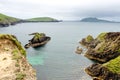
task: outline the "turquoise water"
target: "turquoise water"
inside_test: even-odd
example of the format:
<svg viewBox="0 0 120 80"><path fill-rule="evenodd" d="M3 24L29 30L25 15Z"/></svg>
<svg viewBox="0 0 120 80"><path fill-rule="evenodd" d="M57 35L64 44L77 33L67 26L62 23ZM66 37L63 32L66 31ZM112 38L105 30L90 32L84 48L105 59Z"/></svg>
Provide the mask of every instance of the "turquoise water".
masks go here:
<svg viewBox="0 0 120 80"><path fill-rule="evenodd" d="M30 48L26 50L27 52L27 58L28 60L33 66L36 70L37 72L37 76L38 80L91 80L91 76L90 78L84 71L84 69L94 62L89 60L82 55L79 55L75 53L75 51L76 47L80 44L78 42L83 38L90 34L96 37L99 33L104 32L120 31L120 23L92 23L74 22L61 22L57 23L26 23L18 24L14 26L2 28L0 28L0 33L7 33L11 34L16 35L18 39L22 44L24 46L27 42L28 44L28 40L32 38L32 36L27 35L34 32L43 32L47 35L51 37L51 41L48 42L45 46L38 48Z"/></svg>

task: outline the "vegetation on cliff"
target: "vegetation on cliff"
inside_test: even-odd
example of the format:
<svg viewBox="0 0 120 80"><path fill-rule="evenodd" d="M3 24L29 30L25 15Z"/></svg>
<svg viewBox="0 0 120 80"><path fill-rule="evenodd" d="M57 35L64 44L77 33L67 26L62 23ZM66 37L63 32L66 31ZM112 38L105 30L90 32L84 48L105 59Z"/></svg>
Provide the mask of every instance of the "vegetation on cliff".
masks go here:
<svg viewBox="0 0 120 80"><path fill-rule="evenodd" d="M5 15L0 13L0 26L4 26L2 27L6 26L13 25L19 22L21 20L19 19Z"/></svg>
<svg viewBox="0 0 120 80"><path fill-rule="evenodd" d="M15 36L7 34L0 34L0 66L1 64L0 69L0 80L36 80L36 73L35 71L29 63L27 62L26 57L26 52L23 47L22 47L20 43Z"/></svg>
<svg viewBox="0 0 120 80"><path fill-rule="evenodd" d="M39 17L35 18L28 19L25 21L32 22L58 22L58 20L53 18L47 17Z"/></svg>
<svg viewBox="0 0 120 80"><path fill-rule="evenodd" d="M83 38L80 42L80 44L86 47L87 48L87 52L86 50L85 55L87 58L95 60L99 62L101 62L104 64L96 63L86 68L85 70L89 75L93 77L93 80L120 80L120 32L104 32L106 33L102 33L96 38L95 39L90 36L90 35L85 38Z"/></svg>
<svg viewBox="0 0 120 80"><path fill-rule="evenodd" d="M86 46L87 50L88 49L86 53L85 54L85 55L87 58L96 60L100 62L106 62L118 56L119 54L120 56L120 32L109 32L107 33L101 33L100 36L99 34L97 38L93 39L92 36L89 35L88 37L81 40L80 43L81 44L85 46Z"/></svg>
<svg viewBox="0 0 120 80"><path fill-rule="evenodd" d="M114 59L109 61L109 62L102 64L97 64L99 63L95 64L94 64L85 69L85 70L89 75L93 77L93 79L98 80L119 80L120 78L120 56L118 56L118 57Z"/></svg>

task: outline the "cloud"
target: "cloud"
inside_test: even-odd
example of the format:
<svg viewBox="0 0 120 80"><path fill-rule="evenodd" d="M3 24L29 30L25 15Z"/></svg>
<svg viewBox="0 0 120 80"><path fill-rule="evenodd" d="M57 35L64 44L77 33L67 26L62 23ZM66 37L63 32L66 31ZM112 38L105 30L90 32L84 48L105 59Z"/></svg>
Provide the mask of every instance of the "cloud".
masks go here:
<svg viewBox="0 0 120 80"><path fill-rule="evenodd" d="M120 17L120 8L119 10L120 5L120 1L118 0L1 0L0 7L0 12L3 13L7 14L8 15L20 18L27 18L41 16L46 16L53 17L61 19L80 19L82 17L87 17L91 16L96 17Z"/></svg>

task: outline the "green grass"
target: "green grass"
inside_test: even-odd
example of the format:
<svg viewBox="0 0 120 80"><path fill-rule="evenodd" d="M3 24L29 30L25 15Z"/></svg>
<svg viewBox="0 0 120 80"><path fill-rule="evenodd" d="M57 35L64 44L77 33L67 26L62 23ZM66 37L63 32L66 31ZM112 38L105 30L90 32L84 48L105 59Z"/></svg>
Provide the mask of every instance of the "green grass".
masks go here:
<svg viewBox="0 0 120 80"><path fill-rule="evenodd" d="M14 22L18 22L20 19L14 18L0 13L0 23L5 24L9 24Z"/></svg>
<svg viewBox="0 0 120 80"><path fill-rule="evenodd" d="M8 39L12 41L13 43L14 44L15 44L22 55L26 56L26 52L20 43L16 38L15 36L7 34L0 34L0 39ZM15 52L15 51L14 50L14 52Z"/></svg>
<svg viewBox="0 0 120 80"><path fill-rule="evenodd" d="M37 17L39 18L35 18L27 19L27 21L33 21L44 22L48 22L57 21L59 21L53 18L47 17Z"/></svg>
<svg viewBox="0 0 120 80"><path fill-rule="evenodd" d="M107 33L105 32L100 34L99 34L97 38L98 40L103 41L105 40L105 37Z"/></svg>
<svg viewBox="0 0 120 80"><path fill-rule="evenodd" d="M88 35L86 39L86 42L90 42L94 40L92 36L90 35Z"/></svg>
<svg viewBox="0 0 120 80"><path fill-rule="evenodd" d="M120 56L118 56L118 57L108 62L103 64L103 66L110 70L111 72L115 73L120 74Z"/></svg>

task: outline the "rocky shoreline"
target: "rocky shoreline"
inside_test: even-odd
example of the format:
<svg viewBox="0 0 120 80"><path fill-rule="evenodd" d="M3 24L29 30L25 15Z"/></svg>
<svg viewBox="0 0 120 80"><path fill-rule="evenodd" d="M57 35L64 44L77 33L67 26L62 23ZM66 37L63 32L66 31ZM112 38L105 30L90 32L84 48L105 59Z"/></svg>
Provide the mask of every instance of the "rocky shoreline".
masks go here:
<svg viewBox="0 0 120 80"><path fill-rule="evenodd" d="M94 39L91 35L89 35L85 38L83 38L80 42L80 44L86 48L88 50L85 53L85 57L89 58L89 59L97 61L97 63L92 65L85 69L85 70L87 73L88 74L93 77L93 80L120 80L120 32L105 32L107 33L102 33L99 35L98 36L98 37ZM101 63L103 64L100 64Z"/></svg>
<svg viewBox="0 0 120 80"><path fill-rule="evenodd" d="M95 39L91 36L90 35L80 41L80 44L86 47L87 48L87 52L85 54L86 57L93 60L96 60L103 63L115 58L120 55L120 47L119 49L120 45L120 32L110 32L106 33L102 33L96 38Z"/></svg>

